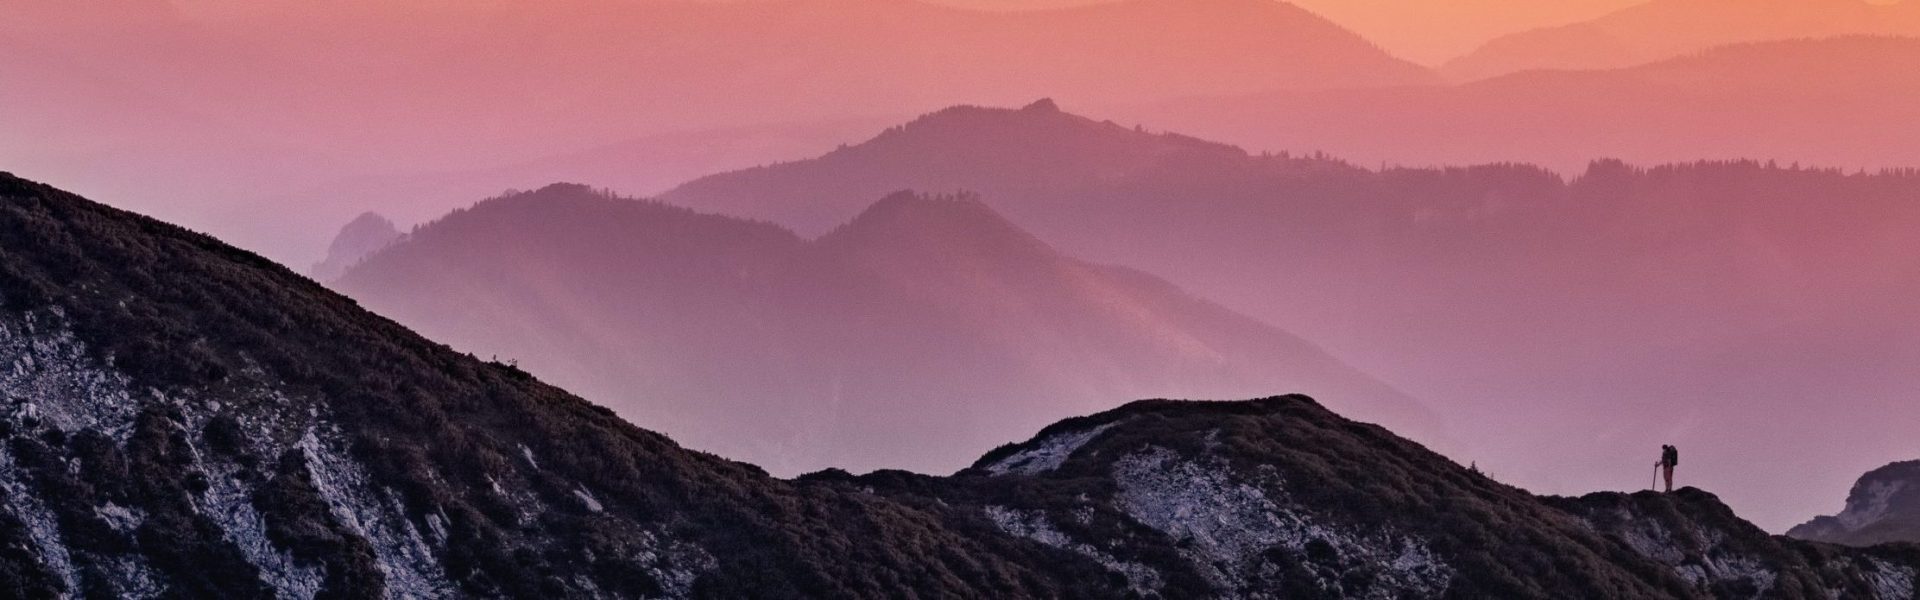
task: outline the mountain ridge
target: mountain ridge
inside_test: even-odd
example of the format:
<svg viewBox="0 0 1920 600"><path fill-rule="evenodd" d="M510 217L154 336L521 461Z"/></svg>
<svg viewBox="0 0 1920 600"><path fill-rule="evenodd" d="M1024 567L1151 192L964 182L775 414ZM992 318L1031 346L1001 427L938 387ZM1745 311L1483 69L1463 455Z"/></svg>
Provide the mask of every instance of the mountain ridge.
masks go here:
<svg viewBox="0 0 1920 600"><path fill-rule="evenodd" d="M992 444L1007 431L1039 426L1066 411L1097 407L1112 397L1169 395L1235 397L1278 385L1329 390L1354 408L1439 440L1442 420L1405 395L1345 365L1311 343L1226 309L1138 271L1092 263L1068 256L970 196L891 192L817 239L807 239L776 225L600 194L582 186L551 186L538 191L489 200L419 228L407 241L376 254L338 280L336 287L364 303L471 352L517 358L533 371L604 399L696 444L759 460L785 474L825 466L959 468L951 449Z"/></svg>
<svg viewBox="0 0 1920 600"><path fill-rule="evenodd" d="M1899 300L1915 287L1913 255L1874 249L1920 247L1909 231L1920 188L1914 169L1844 170L1757 159L1641 165L1621 160L1594 160L1567 175L1526 162L1444 167L1361 166L1322 154L1256 153L1064 113L970 107L942 112L816 159L715 175L662 195L672 202L819 230L860 210L851 200L899 189L973 189L990 206L1070 255L1159 274L1183 289L1312 340L1358 368L1430 397L1491 447L1460 456L1547 492L1564 493L1617 483L1623 458L1670 442L1720 455L1715 461L1752 474L1719 482L1723 495L1770 530L1785 530L1821 508L1854 481L1804 457L1832 452L1839 464L1877 463L1906 453L1905 436L1877 415L1908 412L1901 390L1918 383L1897 365L1916 348ZM1684 90L1703 61L1753 65L1766 89L1789 88L1823 61L1748 63L1742 56L1795 53L1800 44L1767 44L1636 70L1632 75ZM1869 58L1877 48L1905 49L1824 80L1882 80L1896 57L1920 49L1910 41L1864 38L1818 43ZM1588 81L1592 72L1505 77L1471 86L1531 92L1534 80ZM1715 118L1755 135L1767 120L1730 110ZM1816 410L1797 399L1829 395L1855 409ZM1792 465L1795 483L1761 476L1763 465ZM1744 435L1769 431L1779 445L1753 450ZM1586 451L1561 441L1600 437L1610 449ZM1882 109L1910 111L1894 94L1870 100ZM1860 444L1837 448L1821 441L1828 435L1848 435ZM1517 131L1538 125L1506 114L1497 119ZM1544 428L1559 429L1528 440L1499 441ZM1894 136L1898 126L1875 126L1876 136ZM1564 139L1528 134L1521 138L1563 144ZM1767 419L1781 410L1802 415L1792 420Z"/></svg>
<svg viewBox="0 0 1920 600"><path fill-rule="evenodd" d="M1688 539L1641 535L1642 514L1725 513L1709 494L1633 495L1622 520L1571 511L1458 466L1378 426L1351 422L1298 395L1245 402L1141 402L1056 426L983 462L1030 454L1018 468L941 478L885 471L858 477L828 471L791 481L771 479L756 467L693 452L506 364L483 362L428 341L279 265L188 231L0 174L0 361L0 442L0 589L21 596L422 597L995 597L1235 596L1262 590L1312 598L1564 597L1601 591L1620 598L1737 598L1755 589L1739 582L1779 582L1760 591L1792 599L1835 588L1871 598L1910 597L1920 560L1911 544L1857 550L1766 537L1737 521L1698 520L1712 563L1694 564ZM1739 565L1734 578L1717 577L1721 563Z"/></svg>
<svg viewBox="0 0 1920 600"><path fill-rule="evenodd" d="M1834 515L1817 517L1788 531L1787 535L1802 539L1860 546L1894 542L1920 543L1920 461L1905 461L1888 464L1864 474L1849 492L1844 510Z"/></svg>
<svg viewBox="0 0 1920 600"><path fill-rule="evenodd" d="M1878 3L1859 0L1800 0L1750 1L1654 0L1588 21L1515 33L1492 40L1473 52L1444 63L1438 70L1454 81L1473 81L1522 71L1544 69L1598 69L1619 68L1671 59L1725 45L1866 34L1920 35L1920 12L1909 3Z"/></svg>
<svg viewBox="0 0 1920 600"><path fill-rule="evenodd" d="M196 202L133 207L207 229L286 262L304 265L322 260L327 239L307 222L343 222L371 206L405 221L423 220L500 189L580 179L642 195L708 172L794 156L932 106L961 102L1007 103L1048 95L1091 105L1293 88L1438 81L1426 68L1392 57L1326 20L1276 3L1143 0L1040 14L970 11L917 2L651 1L636 2L456 3L329 2L324 9L281 3L200 7L235 13L130 33L103 27L29 27L12 36L35 53L0 52L0 72L20 80L0 95L35 144L3 148L8 165L87 184L86 193L141 203L151 192ZM184 175L216 169L230 175L212 180ZM258 208L261 197L275 197L274 212Z"/></svg>

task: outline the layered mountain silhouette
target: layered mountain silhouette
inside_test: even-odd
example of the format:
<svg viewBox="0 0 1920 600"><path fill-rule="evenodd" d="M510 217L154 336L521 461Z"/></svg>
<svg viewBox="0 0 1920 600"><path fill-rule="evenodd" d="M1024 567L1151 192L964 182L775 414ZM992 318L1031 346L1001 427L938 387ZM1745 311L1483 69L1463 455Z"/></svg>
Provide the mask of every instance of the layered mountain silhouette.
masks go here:
<svg viewBox="0 0 1920 600"><path fill-rule="evenodd" d="M1317 92L1281 92L1185 101L1112 113L1136 121L1253 148L1322 150L1366 164L1423 165L1528 162L1572 173L1592 159L1610 157L1646 164L1710 159L1752 159L1844 168L1907 167L1915 154L1914 104L1895 100L1912 95L1920 84L1904 73L1920 55L1920 38L1847 37L1722 46L1679 58L1622 69L1526 72L1458 85Z"/></svg>
<svg viewBox="0 0 1920 600"><path fill-rule="evenodd" d="M1913 413L1905 391L1920 383L1900 362L1920 348L1910 321L1916 253L1919 221L1920 177L1910 170L1847 172L1750 161L1698 162L1650 167L1598 160L1571 178L1528 164L1370 169L1326 157L1254 154L1225 145L1087 119L1039 103L1020 110L955 107L817 158L703 178L662 196L672 203L778 221L810 232L860 210L853 201L895 189L967 189L1068 254L1163 274L1185 289L1325 345L1345 360L1447 410L1485 453L1521 457L1500 472L1550 490L1588 489L1637 478L1626 466L1661 444L1680 441L1743 474L1714 471L1721 489L1772 529L1797 524L1852 482L1819 464L1878 462L1908 450L1907 434L1882 416ZM1793 483L1767 476L1777 465L1794 465ZM1749 447L1756 434L1777 441L1768 448ZM1845 436L1858 443L1836 449L1831 436Z"/></svg>
<svg viewBox="0 0 1920 600"><path fill-rule="evenodd" d="M891 121L954 102L1016 103L1051 94L1094 105L1307 87L1389 85L1437 81L1437 77L1302 9L1271 0L1134 0L1058 10L1007 12L968 10L909 0L666 1L523 3L354 0L312 7L296 3L196 3L186 19L144 21L138 28L15 19L0 24L0 36L34 51L16 58L0 48L0 74L10 75L0 119L24 141L0 149L12 165L80 182L105 199L190 198L210 206L138 206L196 228L218 231L291 265L317 262L327 241L300 230L309 222L342 222L371 207L403 220L442 213L479 196L434 178L442 173L511 172L531 164L662 136L735 132L712 152L741 159L711 162L646 148L658 159L629 164L621 181L591 179L602 186L647 181L662 187L713 171L797 156L778 144L755 151L769 126L811 127L850 119ZM423 183L374 198L326 190L385 177ZM91 91L100 80L149 100L127 111ZM558 168L542 170L547 179L482 188L542 185L574 174ZM458 199L414 213L388 206L428 202L421 197ZM109 13L122 2L90 2L68 12ZM281 214L259 214L253 207L291 193L297 201L271 203ZM832 137L806 136L808 143L845 141L836 128ZM48 7L74 3L18 0ZM190 177L218 169L222 178Z"/></svg>
<svg viewBox="0 0 1920 600"><path fill-rule="evenodd" d="M1677 598L1802 597L1834 593L1867 598L1910 598L1920 555L1912 545L1851 549L1765 536L1702 491L1541 499L1468 471L1379 427L1348 421L1299 396L1221 403L1145 402L1047 427L1030 442L998 448L956 477L826 472L792 481L772 479L756 468L687 450L505 364L483 362L419 337L282 267L209 238L0 174L0 278L6 289L0 327L6 401L0 427L0 583L11 596L371 597L1117 597L1235 597L1257 592L1328 598L1563 597Z"/></svg>
<svg viewBox="0 0 1920 600"><path fill-rule="evenodd" d="M892 193L818 239L809 240L773 225L606 195L578 185L558 185L486 201L419 228L395 246L372 255L337 280L336 287L364 305L464 351L518 361L525 369L599 399L696 447L792 473L832 466L950 471L964 464L964 454L1058 418L1110 406L1113 398L1169 396L1235 398L1277 388L1320 392L1351 411L1438 439L1438 420L1408 397L1341 363L1308 342L1190 295L1150 275L1071 259L971 198Z"/></svg>
<svg viewBox="0 0 1920 600"><path fill-rule="evenodd" d="M1671 59L1718 46L1732 44L1870 34L1920 36L1920 7L1910 2L1870 2L1863 0L1655 0L1584 22L1520 32L1494 39L1475 51L1442 65L1441 72L1455 80L1474 80L1527 70L1548 69L1611 69Z"/></svg>
<svg viewBox="0 0 1920 600"><path fill-rule="evenodd" d="M1819 517L1791 529L1787 535L1802 539L1861 546L1893 542L1920 542L1920 461L1908 461L1890 464L1869 472L1861 477L1847 496L1845 510L1834 515Z"/></svg>
<svg viewBox="0 0 1920 600"><path fill-rule="evenodd" d="M364 258L400 240L404 236L388 218L368 211L343 226L330 245L326 259L312 267L310 273L315 279L324 282L336 278Z"/></svg>

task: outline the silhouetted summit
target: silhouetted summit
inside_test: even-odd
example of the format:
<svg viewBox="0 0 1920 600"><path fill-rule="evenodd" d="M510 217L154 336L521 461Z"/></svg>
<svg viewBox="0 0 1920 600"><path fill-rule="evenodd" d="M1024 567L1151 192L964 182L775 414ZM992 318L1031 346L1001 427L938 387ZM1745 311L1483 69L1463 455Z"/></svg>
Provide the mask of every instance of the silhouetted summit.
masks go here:
<svg viewBox="0 0 1920 600"><path fill-rule="evenodd" d="M1796 538L1861 546L1893 542L1920 543L1920 460L1893 463L1866 473L1858 481L1847 496L1844 510L1834 515L1815 518L1788 531L1788 535Z"/></svg>
<svg viewBox="0 0 1920 600"><path fill-rule="evenodd" d="M1597 449L1559 443L1603 428L1649 436L1665 412L1682 405L1738 427L1703 430L1689 445L1743 474L1719 491L1769 530L1789 528L1842 494L1853 477L1778 478L1772 465L1830 455L1835 464L1859 464L1909 440L1905 417L1920 418L1910 392L1919 387L1920 327L1911 297L1920 292L1920 171L1815 168L1789 161L1738 160L1639 165L1619 160L1584 161L1566 176L1532 164L1501 163L1450 167L1363 166L1318 154L1250 153L1225 145L1062 113L962 106L937 112L858 144L810 159L706 177L663 196L677 203L761 218L820 232L866 209L865 201L898 190L973 190L992 208L1068 256L1155 273L1183 290L1314 341L1348 363L1447 410L1453 426L1496 448L1530 448L1499 469L1524 483L1582 489L1618 484L1611 465L1666 440L1609 435ZM1708 125L1738 136L1793 130L1793 139L1920 140L1899 130L1918 104L1889 102L1918 79L1894 75L1903 61L1920 64L1920 44L1912 40L1851 38L1740 47L1618 72L1520 75L1467 87L1503 96L1514 110L1534 111L1544 85L1563 100L1593 99L1619 79L1645 80L1648 102L1754 103L1657 121L1678 128ZM1824 115L1861 127L1834 139L1809 120L1792 123L1766 116L1781 106L1757 99L1773 92L1801 98L1859 84L1886 90ZM1531 131L1540 121L1493 112L1476 117L1504 130L1499 144L1567 145L1563 138ZM1755 91L1760 97L1722 90L1681 97L1657 91L1701 81ZM1393 127L1398 133L1460 124L1438 116ZM1824 52L1838 52L1850 68L1833 69ZM1794 442L1748 447L1753 436ZM1875 442L1834 446L1834 436Z"/></svg>
<svg viewBox="0 0 1920 600"><path fill-rule="evenodd" d="M1277 388L1323 393L1347 408L1438 439L1438 420L1412 399L1333 358L1308 342L1190 295L1154 276L1070 258L968 194L888 193L815 241L772 225L558 186L485 201L420 228L408 240L372 257L340 279L338 289L418 330L478 355L512 357L533 372L596 398L699 447L754 460L785 474L826 467L957 469L970 452L1063 416L1110 406L1115 398L1170 396L1233 398Z"/></svg>
<svg viewBox="0 0 1920 600"><path fill-rule="evenodd" d="M864 210L866 199L895 190L910 189L933 191L971 190L998 200L999 208L1017 215L1033 207L1008 203L1009 196L1052 192L1069 193L1088 180L1116 182L1130 173L1171 165L1246 160L1249 156L1239 148L1175 134L1149 132L1064 112L1049 100L1041 100L1020 109L956 106L932 113L888 130L861 144L844 147L814 159L779 164L700 178L661 195L663 200L725 213L772 220L805 233L820 233Z"/></svg>
<svg viewBox="0 0 1920 600"><path fill-rule="evenodd" d="M842 226L820 238L820 243L831 246L866 245L889 251L911 251L944 253L997 254L1009 260L1009 267L1017 266L1019 260L1056 254L1055 250L997 213L974 195L929 196L912 192L896 192L880 200Z"/></svg>
<svg viewBox="0 0 1920 600"><path fill-rule="evenodd" d="M324 282L334 279L362 259L388 246L400 239L403 235L390 220L376 213L368 212L360 215L345 225L331 242L325 260L313 266L310 273L316 280Z"/></svg>

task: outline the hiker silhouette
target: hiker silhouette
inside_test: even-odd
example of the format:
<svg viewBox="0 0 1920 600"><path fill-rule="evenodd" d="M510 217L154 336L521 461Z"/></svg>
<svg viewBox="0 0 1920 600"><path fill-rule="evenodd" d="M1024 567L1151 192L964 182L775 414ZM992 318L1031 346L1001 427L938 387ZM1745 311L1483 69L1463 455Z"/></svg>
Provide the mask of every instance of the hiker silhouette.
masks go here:
<svg viewBox="0 0 1920 600"><path fill-rule="evenodd" d="M1656 462L1656 471L1663 473L1665 485L1665 492L1671 492L1673 488L1673 482L1674 470L1678 462L1678 455L1677 448L1672 445L1663 445L1660 457Z"/></svg>

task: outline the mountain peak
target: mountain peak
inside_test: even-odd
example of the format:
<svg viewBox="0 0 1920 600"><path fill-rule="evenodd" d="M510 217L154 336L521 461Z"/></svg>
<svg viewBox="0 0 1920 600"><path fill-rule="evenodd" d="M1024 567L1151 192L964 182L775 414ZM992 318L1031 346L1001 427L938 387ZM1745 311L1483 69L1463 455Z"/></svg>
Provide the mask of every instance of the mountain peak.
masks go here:
<svg viewBox="0 0 1920 600"><path fill-rule="evenodd" d="M861 212L869 200L896 190L973 190L995 199L1073 181L1104 177L1181 162L1236 161L1248 159L1248 153L1235 146L1092 119L1062 110L1052 99L1041 99L1020 108L959 105L926 114L861 143L842 147L817 158L707 176L668 191L663 198L681 205L779 222L805 235L817 235ZM1012 214L1023 214L1024 207L1002 204Z"/></svg>
<svg viewBox="0 0 1920 600"><path fill-rule="evenodd" d="M1788 535L1808 540L1855 545L1866 545L1898 541L1920 541L1920 460L1893 463L1868 472L1860 478L1849 492L1844 509L1839 514L1819 517L1789 530Z"/></svg>
<svg viewBox="0 0 1920 600"><path fill-rule="evenodd" d="M925 194L908 190L903 190L889 194L873 204L856 219L892 219L905 217L962 218L973 220L989 219L1004 222L1002 218L971 192L959 192L951 194Z"/></svg>
<svg viewBox="0 0 1920 600"><path fill-rule="evenodd" d="M329 246L326 258L312 267L310 274L315 280L326 281L334 279L368 256L393 244L404 236L390 220L375 212L369 211L361 214L342 227Z"/></svg>
<svg viewBox="0 0 1920 600"><path fill-rule="evenodd" d="M1052 248L990 207L973 193L925 194L912 191L899 191L888 195L871 205L852 220L820 239L830 245L857 241L864 244L879 244L893 249L918 248L948 253L962 249L987 250L1030 256L1035 252L1053 254Z"/></svg>
<svg viewBox="0 0 1920 600"><path fill-rule="evenodd" d="M1040 112L1057 113L1062 111L1052 98L1042 98L1022 108L1023 112Z"/></svg>

